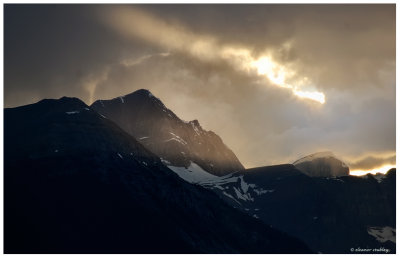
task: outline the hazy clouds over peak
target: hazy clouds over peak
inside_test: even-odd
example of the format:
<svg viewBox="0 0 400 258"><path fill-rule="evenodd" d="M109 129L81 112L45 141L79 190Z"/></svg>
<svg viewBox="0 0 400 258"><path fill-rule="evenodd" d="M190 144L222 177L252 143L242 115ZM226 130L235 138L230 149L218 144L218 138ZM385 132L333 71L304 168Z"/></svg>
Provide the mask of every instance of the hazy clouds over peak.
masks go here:
<svg viewBox="0 0 400 258"><path fill-rule="evenodd" d="M330 150L358 169L367 169L378 164L394 163L395 142L395 5L264 5L5 5L5 106L9 107L31 103L44 98L57 98L65 95L79 97L88 104L99 98L106 99L126 94L141 88L149 89L180 117L187 120L198 119L206 129L215 131L236 154L245 166L249 167L294 161L303 155L322 150ZM324 93L326 103L321 104L300 96L302 92Z"/></svg>

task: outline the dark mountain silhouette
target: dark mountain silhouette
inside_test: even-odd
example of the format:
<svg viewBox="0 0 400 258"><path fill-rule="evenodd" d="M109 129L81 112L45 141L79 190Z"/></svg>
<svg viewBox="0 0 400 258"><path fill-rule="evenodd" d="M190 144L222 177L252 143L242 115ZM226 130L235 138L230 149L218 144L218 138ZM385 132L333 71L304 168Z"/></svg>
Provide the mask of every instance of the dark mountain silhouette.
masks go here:
<svg viewBox="0 0 400 258"><path fill-rule="evenodd" d="M223 142L220 137L211 131L207 131L202 128L197 120L186 122L180 119L157 98L147 90L142 89L125 96L115 98L111 100L97 100L91 106L92 109L103 115L113 121L123 129L138 140L148 149L166 161L166 164L181 167L189 167L192 161L209 173L216 175L223 175L244 169L244 168L235 155Z"/></svg>
<svg viewBox="0 0 400 258"><path fill-rule="evenodd" d="M56 100L43 100L35 104L4 110L4 141L4 253L303 253L311 252L302 242L265 224L226 204L214 193L199 186L186 183L163 164L160 159L112 122L88 107L77 98L63 98ZM211 139L220 139L207 132Z"/></svg>
<svg viewBox="0 0 400 258"><path fill-rule="evenodd" d="M269 224L275 228L281 230L299 238L306 242L314 252L331 253L352 253L351 248L377 248L384 247L395 253L396 203L396 176L395 169L390 170L385 176L376 177L370 174L364 177L346 176L333 178L315 177L308 176L291 164L248 169L216 179L200 182L204 187L211 189L218 194L229 204ZM378 253L371 250L370 253Z"/></svg>

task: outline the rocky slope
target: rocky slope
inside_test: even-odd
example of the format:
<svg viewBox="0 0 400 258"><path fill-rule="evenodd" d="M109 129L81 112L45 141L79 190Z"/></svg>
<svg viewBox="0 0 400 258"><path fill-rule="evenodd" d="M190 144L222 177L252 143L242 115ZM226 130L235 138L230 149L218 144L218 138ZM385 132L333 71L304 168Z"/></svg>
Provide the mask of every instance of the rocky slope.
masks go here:
<svg viewBox="0 0 400 258"><path fill-rule="evenodd" d="M226 146L218 135L211 131L207 131L202 128L197 120L186 122L181 120L158 99L150 91L142 89L127 95L108 100L99 100L94 102L91 106L91 108L114 122L124 130L141 142L145 147L163 159L167 165L182 167L189 167L192 162L211 174L218 175L225 175L232 172L242 170L243 167L233 152Z"/></svg>

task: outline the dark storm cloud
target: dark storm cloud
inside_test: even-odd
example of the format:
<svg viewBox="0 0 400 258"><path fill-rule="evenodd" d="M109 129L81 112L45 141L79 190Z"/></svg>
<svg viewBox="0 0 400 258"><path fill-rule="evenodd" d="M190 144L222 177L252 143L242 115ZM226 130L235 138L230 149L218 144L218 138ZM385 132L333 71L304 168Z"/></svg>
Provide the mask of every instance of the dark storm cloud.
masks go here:
<svg viewBox="0 0 400 258"><path fill-rule="evenodd" d="M368 165L354 167L366 169L373 164L383 164L381 155L394 156L395 149L395 5L138 5L134 6L62 5L5 5L5 107L30 103L45 98L56 98L66 95L79 97L89 104L97 98L107 99L126 94L141 88L148 88L179 116L187 120L198 119L205 128L217 132L247 167L294 161L302 155L329 149L349 163L368 157ZM251 63L268 53L279 66L295 73L287 82L296 87L300 78L309 77L312 89L325 93L326 103L321 104L296 96L293 89L278 87L256 72Z"/></svg>
<svg viewBox="0 0 400 258"><path fill-rule="evenodd" d="M113 62L121 56L132 55L141 55L147 51L153 51L152 48L136 42L127 41L115 35L99 24L94 15L94 6L82 5L5 5L4 63L5 71L5 106L13 106L25 104L45 98L60 97L65 95L78 96L85 101L89 101L89 92L82 86L82 82L100 70L106 65Z"/></svg>

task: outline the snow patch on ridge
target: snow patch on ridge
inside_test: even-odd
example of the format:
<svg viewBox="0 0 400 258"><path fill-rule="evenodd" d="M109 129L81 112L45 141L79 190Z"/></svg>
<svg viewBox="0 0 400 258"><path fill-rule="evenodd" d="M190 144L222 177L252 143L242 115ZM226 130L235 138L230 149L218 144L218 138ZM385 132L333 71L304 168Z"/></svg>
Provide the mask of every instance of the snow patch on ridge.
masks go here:
<svg viewBox="0 0 400 258"><path fill-rule="evenodd" d="M386 174L380 173L378 173L374 175L371 175L376 179L378 183L381 183L383 179L384 179L386 178Z"/></svg>
<svg viewBox="0 0 400 258"><path fill-rule="evenodd" d="M182 167L171 166L169 162L162 159L162 162L166 165L179 176L186 181L190 183L198 184L206 188L210 188L218 190L224 195L228 197L241 205L241 202L254 202L255 198L261 195L269 193L273 193L276 189L264 189L259 187L255 184L251 184L246 182L243 175L229 174L221 177L210 174L195 163L191 161L191 162L188 168Z"/></svg>
<svg viewBox="0 0 400 258"><path fill-rule="evenodd" d="M243 180L243 176L241 176L240 179L241 184L241 188L243 192L243 193L247 193L248 189L249 189L249 185Z"/></svg>
<svg viewBox="0 0 400 258"><path fill-rule="evenodd" d="M170 161L166 160L162 158L160 158L161 162L165 165L170 165L171 164Z"/></svg>
<svg viewBox="0 0 400 258"><path fill-rule="evenodd" d="M75 114L77 114L81 112L79 111L70 111L66 112L66 114L70 115Z"/></svg>
<svg viewBox="0 0 400 258"><path fill-rule="evenodd" d="M198 165L195 163L191 161L191 162L188 168L183 167L169 166L168 167L180 177L186 181L190 183L200 183L206 181L214 180L218 179L218 176L213 175L209 173L204 170Z"/></svg>
<svg viewBox="0 0 400 258"><path fill-rule="evenodd" d="M173 140L178 142L183 145L187 145L187 142L184 140L179 136L171 132L169 133L174 137L166 140L164 141L167 142Z"/></svg>
<svg viewBox="0 0 400 258"><path fill-rule="evenodd" d="M267 193L271 193L275 191L274 189L269 190L265 190L261 188L257 189L253 189L255 193L256 192L257 195L261 195Z"/></svg>
<svg viewBox="0 0 400 258"><path fill-rule="evenodd" d="M394 228L387 226L385 227L369 227L367 230L368 234L374 237L375 237L376 240L382 243L387 242L385 241L390 241L394 243L396 243L396 231Z"/></svg>
<svg viewBox="0 0 400 258"><path fill-rule="evenodd" d="M201 131L197 126L194 121L190 121L189 123L190 123L196 134L200 136L201 135Z"/></svg>
<svg viewBox="0 0 400 258"><path fill-rule="evenodd" d="M247 201L254 201L254 197L253 199L252 196L248 193L244 193L240 191L240 190L235 187L233 187L234 190L237 197L242 200Z"/></svg>

